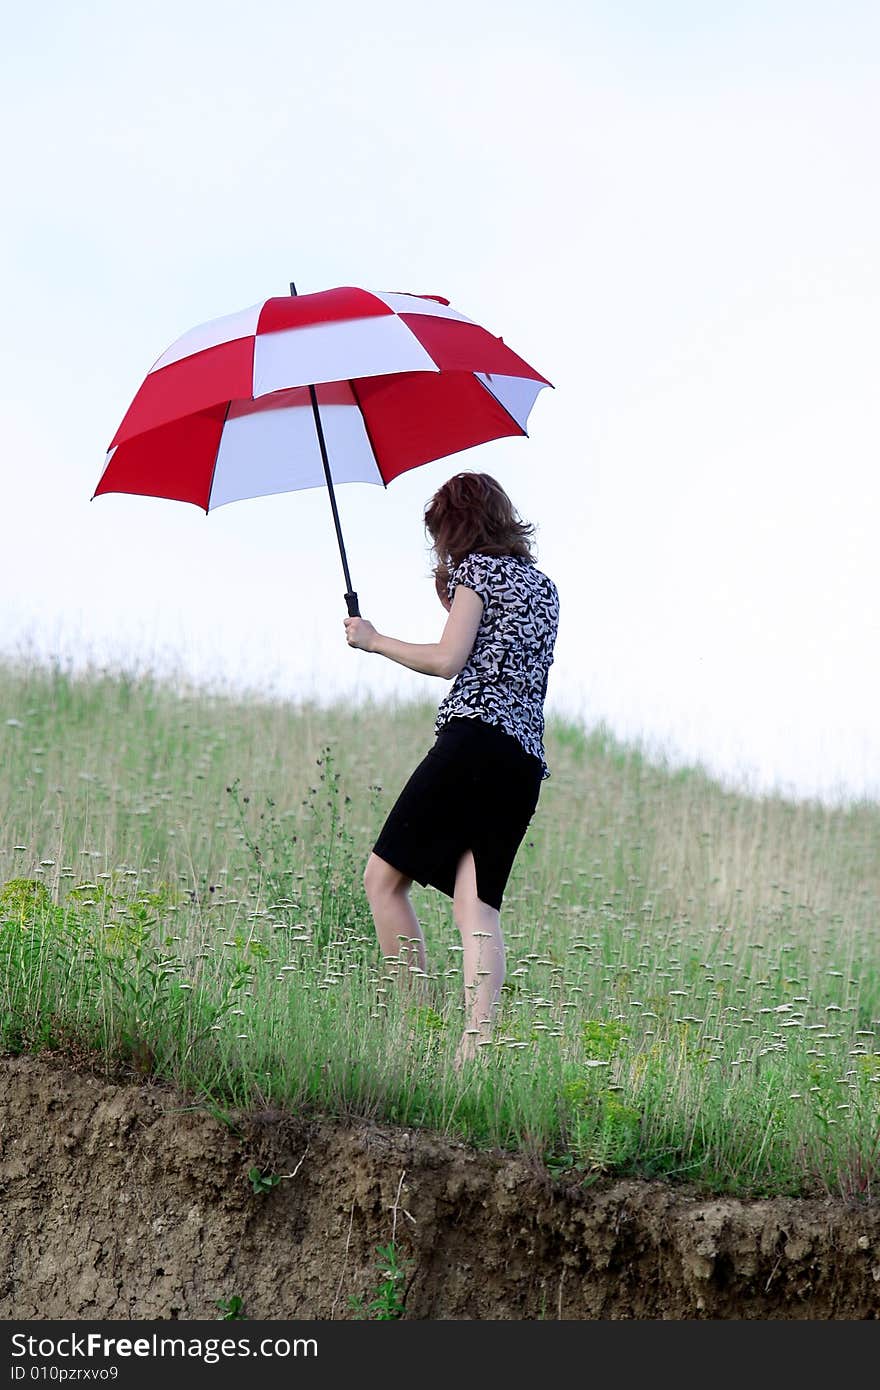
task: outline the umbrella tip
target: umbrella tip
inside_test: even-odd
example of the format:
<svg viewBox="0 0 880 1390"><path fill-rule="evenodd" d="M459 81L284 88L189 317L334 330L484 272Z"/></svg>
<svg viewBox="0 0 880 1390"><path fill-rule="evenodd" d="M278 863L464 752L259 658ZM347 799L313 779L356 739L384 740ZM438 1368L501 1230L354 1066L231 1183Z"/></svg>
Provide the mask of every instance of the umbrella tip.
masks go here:
<svg viewBox="0 0 880 1390"><path fill-rule="evenodd" d="M289 282L290 286L290 296L297 296L297 290L294 282Z"/></svg>

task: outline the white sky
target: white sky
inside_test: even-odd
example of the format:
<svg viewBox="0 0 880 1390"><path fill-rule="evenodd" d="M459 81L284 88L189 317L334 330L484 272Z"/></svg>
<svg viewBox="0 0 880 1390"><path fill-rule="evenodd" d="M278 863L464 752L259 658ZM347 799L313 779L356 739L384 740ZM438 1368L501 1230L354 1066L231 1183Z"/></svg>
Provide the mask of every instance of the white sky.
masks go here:
<svg viewBox="0 0 880 1390"><path fill-rule="evenodd" d="M109 441L151 362L185 329L297 285L301 294L337 285L440 294L504 339L556 384L537 399L527 439L502 440L407 473L387 489L342 485L338 500L362 612L382 630L415 642L436 640L445 617L433 593L422 526L423 504L449 475L467 467L493 473L539 530L539 562L560 587L562 619L547 705L708 766L730 783L824 797L880 795L878 360L880 186L876 177L880 11L873 3L562 3L309 3L50 3L6 13L0 84L5 204L0 227L5 331L0 344L3 449L0 652L172 667L204 681L299 695L423 695L439 701L447 686L345 646L342 578L326 496L318 490L236 503L209 515L173 501L107 495L90 502Z"/></svg>

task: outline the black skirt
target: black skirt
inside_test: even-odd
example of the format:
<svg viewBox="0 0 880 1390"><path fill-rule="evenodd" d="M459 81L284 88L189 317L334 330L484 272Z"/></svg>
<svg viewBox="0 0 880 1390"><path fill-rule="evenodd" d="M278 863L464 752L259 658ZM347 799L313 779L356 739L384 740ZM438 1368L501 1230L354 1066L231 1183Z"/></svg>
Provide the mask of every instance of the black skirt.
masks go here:
<svg viewBox="0 0 880 1390"><path fill-rule="evenodd" d="M453 897L458 862L469 848L474 854L478 899L499 910L515 856L537 806L542 778L542 763L505 730L474 717L455 717L442 727L434 745L412 774L390 812L372 851L407 877Z"/></svg>

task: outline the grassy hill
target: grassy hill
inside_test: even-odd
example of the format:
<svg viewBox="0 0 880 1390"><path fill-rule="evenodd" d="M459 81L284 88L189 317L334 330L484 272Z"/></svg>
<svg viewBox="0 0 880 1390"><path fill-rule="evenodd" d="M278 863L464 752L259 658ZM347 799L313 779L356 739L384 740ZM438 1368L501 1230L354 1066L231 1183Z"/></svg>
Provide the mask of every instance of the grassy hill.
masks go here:
<svg viewBox="0 0 880 1390"><path fill-rule="evenodd" d="M880 804L862 803L843 809L773 797L751 798L722 788L701 768L672 769L609 735L550 719L545 742L552 774L511 877L502 915L509 967L494 1042L460 1078L450 1067L463 1013L459 939L448 898L416 886L412 896L428 942L430 1006L409 1006L376 943L360 876L373 840L404 779L431 743L435 705L301 706L175 689L150 677L5 665L0 680L0 1050L87 1049L194 1091L214 1106L274 1104L434 1128L481 1145L522 1148L581 1181L612 1172L685 1178L717 1192L868 1195L880 1180Z"/></svg>

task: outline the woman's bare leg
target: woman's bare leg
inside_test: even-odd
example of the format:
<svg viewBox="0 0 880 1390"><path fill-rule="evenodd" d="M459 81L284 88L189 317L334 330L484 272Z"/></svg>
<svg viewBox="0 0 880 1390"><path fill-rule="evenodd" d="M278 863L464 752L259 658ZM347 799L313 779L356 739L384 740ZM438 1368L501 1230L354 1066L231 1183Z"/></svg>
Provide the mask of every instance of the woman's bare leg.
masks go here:
<svg viewBox="0 0 880 1390"><path fill-rule="evenodd" d="M405 993L414 992L418 998L424 997L424 978L412 975L411 966L426 971L426 953L424 937L409 896L412 879L404 875L377 855L370 853L364 875L364 884L374 921L381 952L386 960L400 961L398 983Z"/></svg>
<svg viewBox="0 0 880 1390"><path fill-rule="evenodd" d="M505 950L500 925L500 912L478 898L474 857L469 849L458 863L453 902L455 920L462 936L465 1001L465 1029L455 1055L454 1065L456 1070L477 1054L479 1042L490 1039L496 1009L505 977Z"/></svg>

